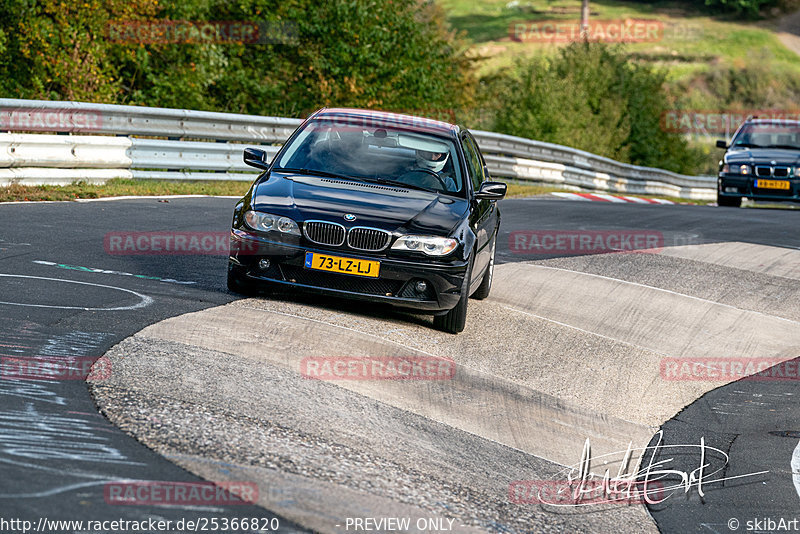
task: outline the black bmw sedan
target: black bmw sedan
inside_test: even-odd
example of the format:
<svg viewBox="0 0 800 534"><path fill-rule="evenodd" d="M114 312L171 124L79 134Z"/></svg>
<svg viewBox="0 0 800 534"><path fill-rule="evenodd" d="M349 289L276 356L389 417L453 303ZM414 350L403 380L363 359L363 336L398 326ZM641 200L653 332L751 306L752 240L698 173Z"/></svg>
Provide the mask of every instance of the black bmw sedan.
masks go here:
<svg viewBox="0 0 800 534"><path fill-rule="evenodd" d="M312 114L292 135L270 163L264 151L246 148L243 161L263 171L234 210L228 273L228 289L244 294L281 287L386 303L399 308L433 314L436 327L455 334L464 329L469 298L484 299L490 292L500 216L496 201L505 197L506 184L490 181L485 163L473 136L467 130L448 123L400 114L350 109L323 109Z"/></svg>
<svg viewBox="0 0 800 534"><path fill-rule="evenodd" d="M800 122L794 120L749 118L736 131L729 146L723 139L717 142L718 147L727 149L719 168L717 198L719 206L739 207L744 197L754 200L783 201L800 202Z"/></svg>

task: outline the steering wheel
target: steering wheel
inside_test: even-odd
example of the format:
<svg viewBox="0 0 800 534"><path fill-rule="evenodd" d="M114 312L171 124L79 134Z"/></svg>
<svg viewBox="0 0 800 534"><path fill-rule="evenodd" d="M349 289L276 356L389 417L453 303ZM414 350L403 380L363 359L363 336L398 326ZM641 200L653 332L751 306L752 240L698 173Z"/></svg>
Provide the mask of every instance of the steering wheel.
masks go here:
<svg viewBox="0 0 800 534"><path fill-rule="evenodd" d="M399 181L404 181L410 183L406 180L402 180L405 176L418 173L427 173L435 178L441 186L441 191L447 191L448 189L446 184L442 178L436 172L429 169L421 168L417 168L406 172L399 177Z"/></svg>

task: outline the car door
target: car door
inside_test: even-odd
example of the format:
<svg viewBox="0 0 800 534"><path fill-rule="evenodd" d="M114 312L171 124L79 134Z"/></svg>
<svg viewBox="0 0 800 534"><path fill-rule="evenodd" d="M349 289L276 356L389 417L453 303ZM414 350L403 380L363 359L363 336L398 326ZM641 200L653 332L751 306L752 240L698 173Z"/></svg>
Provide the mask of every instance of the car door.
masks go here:
<svg viewBox="0 0 800 534"><path fill-rule="evenodd" d="M474 280L483 274L489 263L490 255L490 241L493 235L497 217L492 215L496 212L495 202L487 200L479 200L474 197L475 192L479 189L485 179L484 170L484 163L474 138L466 130L461 137L461 142L467 162L467 169L471 185L471 204L470 225L476 237L476 255L473 270Z"/></svg>

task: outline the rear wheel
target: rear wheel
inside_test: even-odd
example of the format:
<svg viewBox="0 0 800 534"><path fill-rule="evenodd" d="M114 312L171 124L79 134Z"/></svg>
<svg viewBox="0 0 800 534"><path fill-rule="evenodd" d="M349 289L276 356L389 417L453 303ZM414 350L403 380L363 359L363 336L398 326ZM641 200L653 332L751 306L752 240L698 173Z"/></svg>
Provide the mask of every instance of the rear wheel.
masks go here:
<svg viewBox="0 0 800 534"><path fill-rule="evenodd" d="M718 192L717 197L717 202L718 206L725 207L740 207L742 203L742 197L729 197L721 196Z"/></svg>
<svg viewBox="0 0 800 534"><path fill-rule="evenodd" d="M491 245L489 262L481 283L477 290L473 293L472 298L478 300L482 300L488 297L491 289L495 259L496 247L496 241L497 237L495 236Z"/></svg>
<svg viewBox="0 0 800 534"><path fill-rule="evenodd" d="M469 297L469 289L474 257L473 256L468 265L462 285L460 298L457 305L444 315L434 316L434 326L438 329L449 333L456 334L462 332L465 327Z"/></svg>

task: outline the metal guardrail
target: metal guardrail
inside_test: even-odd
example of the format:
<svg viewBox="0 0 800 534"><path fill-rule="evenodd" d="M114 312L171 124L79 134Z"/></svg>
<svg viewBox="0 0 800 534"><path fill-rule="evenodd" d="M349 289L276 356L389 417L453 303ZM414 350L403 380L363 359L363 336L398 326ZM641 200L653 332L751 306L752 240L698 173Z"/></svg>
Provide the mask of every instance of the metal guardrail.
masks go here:
<svg viewBox="0 0 800 534"><path fill-rule="evenodd" d="M70 102L0 99L0 131L43 132L36 134L0 133L0 185L16 182L33 183L69 183L76 180L99 182L116 177L163 179L215 179L252 180L258 173L241 161L244 146L260 146L273 158L280 146L302 121L297 119L187 110ZM568 147L484 131L474 131L475 135L493 177L558 184L566 187L625 193L666 195L692 199L715 199L716 178L685 176L658 169L630 165Z"/></svg>

